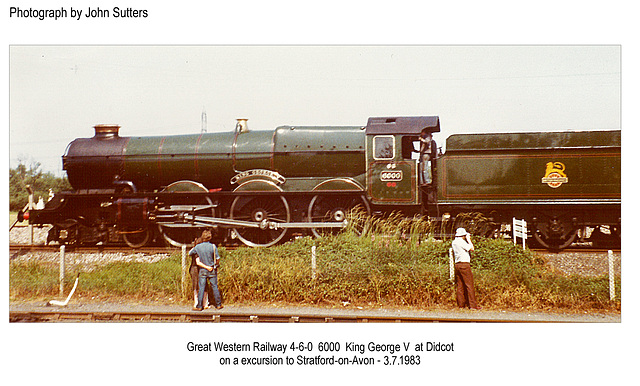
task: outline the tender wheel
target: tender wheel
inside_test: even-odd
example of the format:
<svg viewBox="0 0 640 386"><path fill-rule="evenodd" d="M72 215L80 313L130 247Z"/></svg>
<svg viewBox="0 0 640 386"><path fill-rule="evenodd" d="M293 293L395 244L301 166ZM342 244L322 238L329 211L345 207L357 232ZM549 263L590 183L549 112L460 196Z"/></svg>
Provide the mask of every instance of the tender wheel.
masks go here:
<svg viewBox="0 0 640 386"><path fill-rule="evenodd" d="M370 215L370 209L366 199L362 196L343 196L315 195L311 201L308 208L308 222L328 222L343 223L349 217L356 233L362 235L364 231L366 219L361 217ZM317 237L321 237L324 235L336 234L344 228L312 228L311 231ZM361 213L356 213L359 208Z"/></svg>
<svg viewBox="0 0 640 386"><path fill-rule="evenodd" d="M595 229L588 240L592 242L594 247L601 248L619 248L621 244L620 233L620 227L615 225L601 225Z"/></svg>
<svg viewBox="0 0 640 386"><path fill-rule="evenodd" d="M162 192L168 192L175 193L168 204L162 208L162 212L172 216L176 219L170 223L163 224L159 224L159 229L164 239L171 245L178 247L191 244L201 234L203 230L210 227L194 225L186 219L186 215L194 214L198 215L215 217L215 209L210 197L199 197L190 195L189 192L209 192L202 184L191 181L178 181L167 186Z"/></svg>
<svg viewBox="0 0 640 386"><path fill-rule="evenodd" d="M231 219L259 223L260 227L255 228L245 227L234 228L234 232L242 242L246 245L254 247L268 247L277 243L283 239L286 233L287 229L271 229L267 226L268 222L274 222L285 223L290 221L290 211L289 206L285 198L281 196L239 196L234 199L231 208Z"/></svg>
<svg viewBox="0 0 640 386"><path fill-rule="evenodd" d="M533 227L532 232L536 241L546 248L552 250L561 250L566 248L574 242L577 236L578 228L567 218L561 216L559 217L548 217L543 221L534 221L532 225Z"/></svg>

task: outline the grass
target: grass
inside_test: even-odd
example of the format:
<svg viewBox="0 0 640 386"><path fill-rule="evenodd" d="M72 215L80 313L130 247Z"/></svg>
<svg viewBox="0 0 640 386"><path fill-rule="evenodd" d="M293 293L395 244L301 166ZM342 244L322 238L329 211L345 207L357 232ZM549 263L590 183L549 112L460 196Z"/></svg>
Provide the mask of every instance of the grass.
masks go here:
<svg viewBox="0 0 640 386"><path fill-rule="evenodd" d="M420 240L412 230L420 229L421 234L430 224L395 217L379 223L370 222L361 238L350 232L319 239L307 237L267 249L242 248L232 251L221 248L222 264L219 280L225 303L246 304L270 302L321 305L338 305L429 308L455 306L455 289L449 278L448 241L437 241L427 237ZM537 260L531 252L504 240L478 238L472 260L476 291L480 304L486 309L509 309L620 312L620 277L616 278L616 300L609 302L608 277L564 277L546 269L542 260ZM191 291L182 296L180 255L155 263L113 263L82 273L77 296L100 297L116 296L140 299L171 298L187 303L191 301ZM58 296L58 268L31 263L10 262L10 296L12 300ZM314 280L311 265L311 247L316 246L317 266ZM68 272L66 288L71 288L76 272Z"/></svg>

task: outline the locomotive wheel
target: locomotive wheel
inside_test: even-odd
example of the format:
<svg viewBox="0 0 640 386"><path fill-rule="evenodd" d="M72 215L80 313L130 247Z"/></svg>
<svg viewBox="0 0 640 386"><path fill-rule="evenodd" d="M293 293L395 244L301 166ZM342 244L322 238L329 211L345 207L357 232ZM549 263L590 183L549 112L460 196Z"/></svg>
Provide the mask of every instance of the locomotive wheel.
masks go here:
<svg viewBox="0 0 640 386"><path fill-rule="evenodd" d="M602 225L593 230L591 237L586 241L591 241L595 247L600 248L619 248L621 244L620 233L620 227L612 225Z"/></svg>
<svg viewBox="0 0 640 386"><path fill-rule="evenodd" d="M191 214L193 208L200 206L206 206L207 208L194 212L199 215L215 217L215 209L211 200L209 197L196 198L190 197L185 193L192 192L209 192L202 184L192 181L177 181L167 186L162 192L169 192L176 193L171 200L169 205L162 209L166 211L175 213L179 217L185 214ZM165 240L171 245L178 247L192 244L194 241L207 227L191 225L185 223L180 226L159 225L160 232ZM182 198L180 194L186 194Z"/></svg>
<svg viewBox="0 0 640 386"><path fill-rule="evenodd" d="M57 240L60 245L74 245L78 243L80 234L79 230L80 226L77 220L73 219L68 219L63 222L55 224L52 230L55 229L57 230ZM48 240L52 236L48 236L47 243L54 240Z"/></svg>
<svg viewBox="0 0 640 386"><path fill-rule="evenodd" d="M139 230L125 231L122 235L125 242L129 247L134 248L139 248L144 246L148 243L151 238L151 233L150 228L146 227Z"/></svg>
<svg viewBox="0 0 640 386"><path fill-rule="evenodd" d="M562 217L548 217L546 221L534 222L532 232L535 240L544 247L550 250L561 250L566 248L574 242L578 233L578 228L574 226L569 219Z"/></svg>
<svg viewBox="0 0 640 386"><path fill-rule="evenodd" d="M231 219L260 223L262 225L258 228L234 228L234 232L245 245L253 247L268 247L277 243L283 239L286 233L287 229L270 229L266 226L267 222L277 222L284 223L290 221L290 211L289 206L285 198L281 196L239 196L234 199L231 208Z"/></svg>
<svg viewBox="0 0 640 386"><path fill-rule="evenodd" d="M366 200L363 196L329 196L315 195L311 201L308 208L308 222L328 222L343 223L347 218L351 216L352 228L360 237L364 232L366 219L362 218L359 213L355 213L357 207L366 212L361 214L369 216L370 212L370 208ZM342 228L312 228L311 231L317 237L336 234L344 229Z"/></svg>

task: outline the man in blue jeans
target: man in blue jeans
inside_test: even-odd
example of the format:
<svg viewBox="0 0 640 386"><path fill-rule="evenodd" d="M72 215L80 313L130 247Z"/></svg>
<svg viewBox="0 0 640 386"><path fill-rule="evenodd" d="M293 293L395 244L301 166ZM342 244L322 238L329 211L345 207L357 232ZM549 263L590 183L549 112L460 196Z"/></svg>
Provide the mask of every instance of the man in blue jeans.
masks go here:
<svg viewBox="0 0 640 386"><path fill-rule="evenodd" d="M219 261L220 257L216 246L210 242L212 236L210 230L204 230L200 238L201 242L191 249L188 255L197 255L196 259L196 263L199 268L198 277L198 281L199 287L197 305L194 310L203 311L203 301L207 280L210 284L214 295L214 305L217 310L223 308L220 294L217 283L217 269L219 265Z"/></svg>

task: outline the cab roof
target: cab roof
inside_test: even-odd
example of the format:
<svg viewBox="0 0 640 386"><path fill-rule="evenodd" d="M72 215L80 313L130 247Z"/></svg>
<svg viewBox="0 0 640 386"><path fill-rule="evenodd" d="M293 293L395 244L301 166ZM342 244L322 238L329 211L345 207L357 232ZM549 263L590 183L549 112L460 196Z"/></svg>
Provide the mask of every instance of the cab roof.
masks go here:
<svg viewBox="0 0 640 386"><path fill-rule="evenodd" d="M375 135L382 134L413 134L418 135L423 129L427 129L431 133L436 132L440 132L439 116L416 116L414 117L373 117L369 118L366 128L366 134L371 134Z"/></svg>

